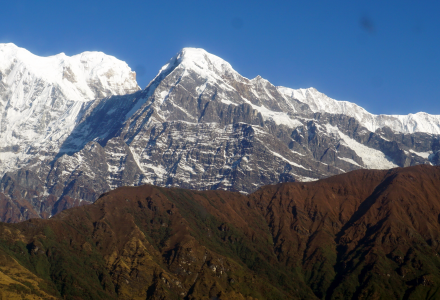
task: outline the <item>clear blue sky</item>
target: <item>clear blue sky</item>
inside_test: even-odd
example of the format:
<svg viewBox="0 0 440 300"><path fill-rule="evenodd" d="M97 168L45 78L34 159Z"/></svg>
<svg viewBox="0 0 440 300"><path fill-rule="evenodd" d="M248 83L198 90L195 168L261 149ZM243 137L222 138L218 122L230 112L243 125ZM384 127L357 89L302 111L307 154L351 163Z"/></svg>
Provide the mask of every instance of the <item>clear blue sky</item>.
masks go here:
<svg viewBox="0 0 440 300"><path fill-rule="evenodd" d="M191 1L114 1L15 0L0 2L0 42L11 42L38 55L46 56L62 52L72 55L89 50L101 51L125 61L138 73L138 82L143 89L167 60L184 47L200 47L229 61L238 72L249 78L260 75L275 84L295 88L313 87L333 98L355 102L373 113L405 114L423 111L433 114L440 114L440 1L386 1L258 1L227 1Z"/></svg>

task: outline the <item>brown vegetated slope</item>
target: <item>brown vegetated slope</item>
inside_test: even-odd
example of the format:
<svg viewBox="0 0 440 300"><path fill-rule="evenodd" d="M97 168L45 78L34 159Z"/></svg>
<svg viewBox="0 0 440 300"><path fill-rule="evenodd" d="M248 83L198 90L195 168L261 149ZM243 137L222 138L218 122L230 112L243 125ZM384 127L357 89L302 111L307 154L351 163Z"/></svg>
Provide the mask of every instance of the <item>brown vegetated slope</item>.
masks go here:
<svg viewBox="0 0 440 300"><path fill-rule="evenodd" d="M119 188L102 196L95 204L63 211L50 220L33 219L22 223L0 225L0 250L40 279L38 287L20 292L72 299L382 299L440 299L440 261L438 257L440 236L440 168L421 165L384 171L360 170L310 183L288 183L264 187L249 196L223 191L195 191L148 186ZM14 280L31 287L23 278L15 276Z"/></svg>
<svg viewBox="0 0 440 300"><path fill-rule="evenodd" d="M274 240L274 250L280 262L303 269L305 280L318 297L332 299L363 298L367 299L376 298L393 299L406 298L410 296L424 298L436 291L439 263L438 257L440 236L439 216L440 210L440 168L422 165L415 167L394 169L387 171L357 171L312 183L279 185L264 188L250 196L265 216Z"/></svg>

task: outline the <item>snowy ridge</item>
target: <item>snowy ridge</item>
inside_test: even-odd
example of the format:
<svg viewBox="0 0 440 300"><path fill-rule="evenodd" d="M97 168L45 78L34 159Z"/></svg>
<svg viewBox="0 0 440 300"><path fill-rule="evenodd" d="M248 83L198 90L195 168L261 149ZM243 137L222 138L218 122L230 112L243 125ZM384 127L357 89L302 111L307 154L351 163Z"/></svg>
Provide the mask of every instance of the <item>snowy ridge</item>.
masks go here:
<svg viewBox="0 0 440 300"><path fill-rule="evenodd" d="M136 81L135 74L126 63L101 52L86 52L70 57L62 53L53 56L45 57L41 57L33 54L27 50L10 44L0 44L0 72L7 76L1 80L12 88L18 94L12 93L16 96L13 102L31 100L33 94L27 93L21 94L22 90L20 88L22 84L29 85L36 84L31 80L42 81L46 84L59 87L60 91L67 100L86 101L113 95L120 95L135 91L139 89ZM101 89L96 89L97 84Z"/></svg>
<svg viewBox="0 0 440 300"><path fill-rule="evenodd" d="M315 88L301 89L292 89L284 87L277 87L278 91L286 96L300 101L309 105L310 109L314 112L337 114L343 114L354 118L360 122L364 127L373 132L386 126L390 128L395 132L406 133L422 132L430 134L440 134L440 115L432 115L422 112L406 115L375 115L368 112L363 108L354 103L346 101L340 101L330 98L324 94L319 92Z"/></svg>

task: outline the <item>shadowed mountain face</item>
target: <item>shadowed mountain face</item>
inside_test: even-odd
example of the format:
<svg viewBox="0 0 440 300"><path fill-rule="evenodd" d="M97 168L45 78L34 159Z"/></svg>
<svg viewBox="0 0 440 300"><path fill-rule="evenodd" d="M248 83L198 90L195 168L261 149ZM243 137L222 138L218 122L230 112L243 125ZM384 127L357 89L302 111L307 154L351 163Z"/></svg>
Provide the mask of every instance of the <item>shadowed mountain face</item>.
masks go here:
<svg viewBox="0 0 440 300"><path fill-rule="evenodd" d="M144 184L200 190L229 190L249 194L264 185L298 181L312 181L358 169L385 169L423 164L439 165L440 161L440 117L421 113L407 116L374 116L353 103L334 100L312 88L297 90L275 86L259 76L249 79L242 76L226 61L201 49L184 48L164 66L144 90L138 91L134 75L126 64L102 53L87 53L69 58L64 55L41 59L13 45L0 46L0 84L0 143L0 221L16 222L35 217L47 218L67 208L92 203L103 193L121 186L136 186Z"/></svg>
<svg viewBox="0 0 440 300"><path fill-rule="evenodd" d="M421 165L384 171L360 170L310 183L286 183L264 187L247 196L227 191L195 191L173 188L163 188L146 185L138 187L122 187L101 196L94 204L63 211L49 220L33 219L21 223L0 225L0 257L11 262L8 266L0 265L0 283L12 296L19 290L30 295L50 295L72 299L340 299L436 299L440 297L438 290L440 283L440 223L440 168Z"/></svg>

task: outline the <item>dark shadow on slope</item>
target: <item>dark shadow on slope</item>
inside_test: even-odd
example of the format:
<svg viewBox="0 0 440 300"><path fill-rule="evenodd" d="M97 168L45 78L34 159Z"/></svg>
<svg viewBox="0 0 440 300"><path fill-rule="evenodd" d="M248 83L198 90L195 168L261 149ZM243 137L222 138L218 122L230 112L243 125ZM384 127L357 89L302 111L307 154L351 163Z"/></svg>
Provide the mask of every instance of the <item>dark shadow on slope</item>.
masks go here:
<svg viewBox="0 0 440 300"><path fill-rule="evenodd" d="M103 146L119 132L125 121L125 117L130 110L141 101L143 100L144 92L139 91L133 94L121 96L114 96L100 100L95 107L89 109L89 111L84 111L83 114L87 114L73 130L63 143L54 161L64 154L71 155L83 149L85 145L92 141L97 141Z"/></svg>
<svg viewBox="0 0 440 300"><path fill-rule="evenodd" d="M395 178L398 174L393 174L387 177L378 185L370 196L364 201L360 205L357 211L353 215L347 223L343 226L341 230L337 235L336 239L336 243L339 244L340 238L344 235L346 230L352 226L357 221L364 216L375 203L378 197L387 189L390 184Z"/></svg>
<svg viewBox="0 0 440 300"><path fill-rule="evenodd" d="M348 257L351 253L347 253L347 245L340 245L340 239L345 235L346 231L365 215L376 202L379 197L387 188L398 174L391 174L383 180L375 189L371 195L364 201L360 205L358 209L337 235L335 239L336 245L338 245L336 249L337 253L337 259L334 268L336 275L330 286L326 292L326 299L331 299L335 290L343 281L347 273L345 264L344 257ZM369 228L367 230L364 237L359 241L359 245L365 243L370 235L375 232L380 228L381 228L386 219L386 218L377 223L376 225ZM363 252L361 261L363 261L363 257L367 254Z"/></svg>

